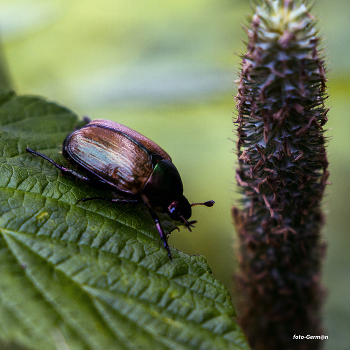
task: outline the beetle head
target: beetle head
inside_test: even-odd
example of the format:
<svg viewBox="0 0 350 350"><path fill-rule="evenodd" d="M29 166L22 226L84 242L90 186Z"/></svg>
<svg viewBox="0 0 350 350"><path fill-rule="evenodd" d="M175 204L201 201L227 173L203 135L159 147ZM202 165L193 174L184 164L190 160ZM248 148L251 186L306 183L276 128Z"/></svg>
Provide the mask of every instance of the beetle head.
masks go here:
<svg viewBox="0 0 350 350"><path fill-rule="evenodd" d="M179 199L171 203L168 208L168 215L174 220L179 221L185 224L185 225L191 232L191 227L194 227L194 224L198 221L189 221L187 220L191 217L192 211L191 207L197 205L204 205L208 207L209 207L213 206L215 202L213 201L209 201L202 203L194 203L190 204L187 199L183 194Z"/></svg>

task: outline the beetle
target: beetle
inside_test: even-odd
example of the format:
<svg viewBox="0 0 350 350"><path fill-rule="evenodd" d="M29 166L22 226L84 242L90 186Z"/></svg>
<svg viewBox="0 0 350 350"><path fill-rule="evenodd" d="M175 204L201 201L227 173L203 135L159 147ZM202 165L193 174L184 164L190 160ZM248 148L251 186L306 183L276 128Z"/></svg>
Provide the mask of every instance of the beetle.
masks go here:
<svg viewBox="0 0 350 350"><path fill-rule="evenodd" d="M84 202L89 200L100 199L112 202L131 203L144 203L148 209L154 221L170 260L172 259L167 239L156 212L167 213L173 220L182 222L190 232L196 221L188 221L192 214L192 207L198 205L213 206L215 202L211 200L203 203L190 203L183 194L183 184L179 173L168 154L154 142L136 131L121 124L109 120L97 119L90 122L86 125L68 135L63 143L62 154L78 171L70 169L58 164L48 157L31 149L25 148L29 153L42 157L60 170L62 175L70 175L94 186L108 188L111 192L112 198L97 197L85 198L79 200Z"/></svg>

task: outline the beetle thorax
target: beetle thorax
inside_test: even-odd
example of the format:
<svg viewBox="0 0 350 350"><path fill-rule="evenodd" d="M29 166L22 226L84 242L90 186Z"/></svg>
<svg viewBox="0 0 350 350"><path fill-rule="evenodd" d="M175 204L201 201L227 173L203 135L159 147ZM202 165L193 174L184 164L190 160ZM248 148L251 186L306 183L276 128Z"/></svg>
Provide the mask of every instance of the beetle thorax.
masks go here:
<svg viewBox="0 0 350 350"><path fill-rule="evenodd" d="M180 199L183 194L183 187L180 175L172 162L168 160L162 159L155 165L152 173L145 186L141 192L141 196L145 204L153 210L161 212L168 212L168 208L171 203Z"/></svg>

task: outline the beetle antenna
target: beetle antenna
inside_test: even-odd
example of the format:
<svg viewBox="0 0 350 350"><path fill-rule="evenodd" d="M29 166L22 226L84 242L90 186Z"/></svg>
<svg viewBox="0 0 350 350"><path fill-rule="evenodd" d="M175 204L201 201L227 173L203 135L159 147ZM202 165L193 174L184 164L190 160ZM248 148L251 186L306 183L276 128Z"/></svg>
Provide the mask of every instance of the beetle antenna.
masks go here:
<svg viewBox="0 0 350 350"><path fill-rule="evenodd" d="M208 201L207 201L203 203L194 203L190 204L191 206L192 207L198 205L204 205L208 207L212 207L213 206L215 202L212 200Z"/></svg>

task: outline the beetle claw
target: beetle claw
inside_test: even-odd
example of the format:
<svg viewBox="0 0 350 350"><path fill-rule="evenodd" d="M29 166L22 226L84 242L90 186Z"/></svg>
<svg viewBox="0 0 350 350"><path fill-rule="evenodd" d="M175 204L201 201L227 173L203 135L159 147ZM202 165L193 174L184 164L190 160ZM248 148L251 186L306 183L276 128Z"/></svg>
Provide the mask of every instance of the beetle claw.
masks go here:
<svg viewBox="0 0 350 350"><path fill-rule="evenodd" d="M192 232L191 227L195 227L194 224L198 222L195 220L191 221L187 221L186 219L182 217L183 222L185 223L185 227L191 232Z"/></svg>

